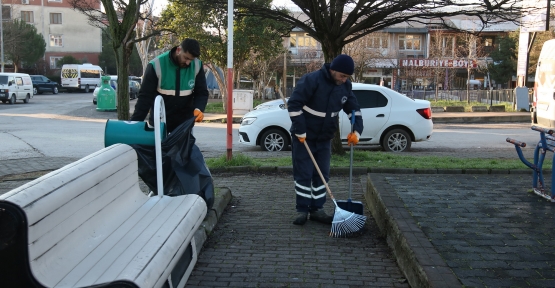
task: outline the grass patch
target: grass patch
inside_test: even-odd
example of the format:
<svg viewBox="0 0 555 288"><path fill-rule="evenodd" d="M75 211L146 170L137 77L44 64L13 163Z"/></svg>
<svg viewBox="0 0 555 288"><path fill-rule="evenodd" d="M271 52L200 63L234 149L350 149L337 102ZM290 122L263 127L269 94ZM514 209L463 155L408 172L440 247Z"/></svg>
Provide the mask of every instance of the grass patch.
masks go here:
<svg viewBox="0 0 555 288"><path fill-rule="evenodd" d="M226 113L223 108L223 102L219 101L221 102L217 102L207 103L207 105L204 112L207 113L224 114ZM253 107L255 107L260 104L264 102L263 101L259 99L253 99Z"/></svg>
<svg viewBox="0 0 555 288"><path fill-rule="evenodd" d="M230 161L227 160L227 156L223 155L217 158L210 158L206 159L206 163L209 168L218 168L238 166L261 166L254 159L248 156L241 154L234 154Z"/></svg>
<svg viewBox="0 0 555 288"><path fill-rule="evenodd" d="M410 156L396 153L392 153L376 151L354 151L353 158L353 166L358 167L383 168L408 168L431 169L528 169L515 155L515 159L492 159L470 158L443 157L431 156ZM242 154L238 154L233 156L232 162L227 162L225 155L219 158L207 159L206 161L209 168L219 168L233 166L266 166L275 167L292 166L291 157L257 158L252 158ZM348 152L347 154L342 156L332 155L331 163L331 167L349 167L350 161L350 156ZM551 167L553 161L546 159L544 163L544 167Z"/></svg>
<svg viewBox="0 0 555 288"><path fill-rule="evenodd" d="M471 106L484 106L489 107L489 103L474 102L468 103L465 101L456 101L440 100L436 101L430 98L431 106L443 107L448 106L464 106L466 112L471 112ZM211 102L213 103L208 103L205 109L205 113L225 114L223 107L223 102ZM514 112L513 106L509 102L504 104L496 104L499 105L505 105L505 111L510 112ZM253 99L253 108L262 103L267 102L259 99Z"/></svg>
<svg viewBox="0 0 555 288"><path fill-rule="evenodd" d="M468 103L467 101L460 101L440 100L436 101L432 99L428 99L429 102L430 100L431 106L437 107L456 106L462 106L464 107L466 112L472 112L471 107L474 106L483 106L490 107L489 103L475 102ZM504 105L505 107L505 111L510 112L515 112L514 108L512 107L514 106L509 103L505 103L501 104L494 104L497 105Z"/></svg>

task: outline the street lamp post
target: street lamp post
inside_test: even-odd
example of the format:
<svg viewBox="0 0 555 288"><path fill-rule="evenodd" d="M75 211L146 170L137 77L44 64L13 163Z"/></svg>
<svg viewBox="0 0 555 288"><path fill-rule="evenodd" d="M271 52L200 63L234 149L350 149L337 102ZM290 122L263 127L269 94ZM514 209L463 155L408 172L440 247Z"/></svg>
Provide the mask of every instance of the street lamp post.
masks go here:
<svg viewBox="0 0 555 288"><path fill-rule="evenodd" d="M1 60L0 58L1 64L1 72L4 72L4 54L3 43L4 45L3 38L3 8L2 1L0 0L0 48Z"/></svg>

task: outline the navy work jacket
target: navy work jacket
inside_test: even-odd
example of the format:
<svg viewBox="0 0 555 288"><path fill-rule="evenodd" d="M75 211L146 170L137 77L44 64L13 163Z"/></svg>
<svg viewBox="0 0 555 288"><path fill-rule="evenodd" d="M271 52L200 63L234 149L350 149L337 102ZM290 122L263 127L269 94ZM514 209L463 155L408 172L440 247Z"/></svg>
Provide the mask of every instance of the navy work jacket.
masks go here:
<svg viewBox="0 0 555 288"><path fill-rule="evenodd" d="M324 141L332 139L337 128L337 117L342 109L351 119L352 110L355 110L355 124L354 129L362 135L363 123L359 105L355 96L352 91L352 83L348 80L340 86L336 84L329 71L330 64L326 63L320 70L304 75L298 82L287 104L289 113L292 123L290 131L293 136L305 134L308 141Z"/></svg>

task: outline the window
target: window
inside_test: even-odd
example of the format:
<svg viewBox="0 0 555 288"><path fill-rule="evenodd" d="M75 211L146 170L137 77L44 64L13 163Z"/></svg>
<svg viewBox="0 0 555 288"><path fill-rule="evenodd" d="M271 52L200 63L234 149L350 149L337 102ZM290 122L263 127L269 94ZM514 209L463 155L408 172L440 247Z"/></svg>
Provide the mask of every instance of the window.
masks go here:
<svg viewBox="0 0 555 288"><path fill-rule="evenodd" d="M50 24L62 24L62 14L60 13L50 13Z"/></svg>
<svg viewBox="0 0 555 288"><path fill-rule="evenodd" d="M388 102L388 99L378 91L368 90L352 90L355 95L358 103L361 109L366 108L378 108L387 106Z"/></svg>
<svg viewBox="0 0 555 288"><path fill-rule="evenodd" d="M485 38L484 41L484 46L489 47L493 46L493 39L491 38Z"/></svg>
<svg viewBox="0 0 555 288"><path fill-rule="evenodd" d="M34 23L34 18L33 11L21 11L21 20L27 23Z"/></svg>
<svg viewBox="0 0 555 288"><path fill-rule="evenodd" d="M386 35L370 35L369 39L368 37L367 47L370 48L388 48L388 36Z"/></svg>
<svg viewBox="0 0 555 288"><path fill-rule="evenodd" d="M16 83L18 86L22 86L23 85L23 81L21 77L16 77L15 80L16 78Z"/></svg>
<svg viewBox="0 0 555 288"><path fill-rule="evenodd" d="M10 6L6 6L2 5L2 19L3 21L7 21L12 19L11 14L11 8Z"/></svg>
<svg viewBox="0 0 555 288"><path fill-rule="evenodd" d="M89 69L82 69L80 70L81 74L81 78L100 78L101 75L99 70Z"/></svg>
<svg viewBox="0 0 555 288"><path fill-rule="evenodd" d="M51 34L50 37L50 46L53 47L63 47L62 36L62 35Z"/></svg>
<svg viewBox="0 0 555 288"><path fill-rule="evenodd" d="M400 35L398 41L399 39L399 50L421 50L421 36L419 35Z"/></svg>
<svg viewBox="0 0 555 288"><path fill-rule="evenodd" d="M62 0L48 0L48 2L60 2L61 4Z"/></svg>
<svg viewBox="0 0 555 288"><path fill-rule="evenodd" d="M61 57L50 57L50 68L53 69L60 68L58 64L58 62L63 58Z"/></svg>
<svg viewBox="0 0 555 288"><path fill-rule="evenodd" d="M313 48L317 48L317 41L313 38L311 37L307 34L294 34L290 36L290 47L298 47Z"/></svg>

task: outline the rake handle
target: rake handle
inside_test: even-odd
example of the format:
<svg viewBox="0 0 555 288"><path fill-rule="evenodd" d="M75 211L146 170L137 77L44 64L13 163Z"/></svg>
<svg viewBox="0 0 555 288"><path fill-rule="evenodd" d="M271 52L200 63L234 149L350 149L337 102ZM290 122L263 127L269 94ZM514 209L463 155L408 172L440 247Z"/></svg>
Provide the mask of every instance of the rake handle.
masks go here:
<svg viewBox="0 0 555 288"><path fill-rule="evenodd" d="M313 155L305 139L305 140L303 143L319 175L326 188L327 191L330 196L330 197L334 202L335 204L335 199L324 177Z"/></svg>

